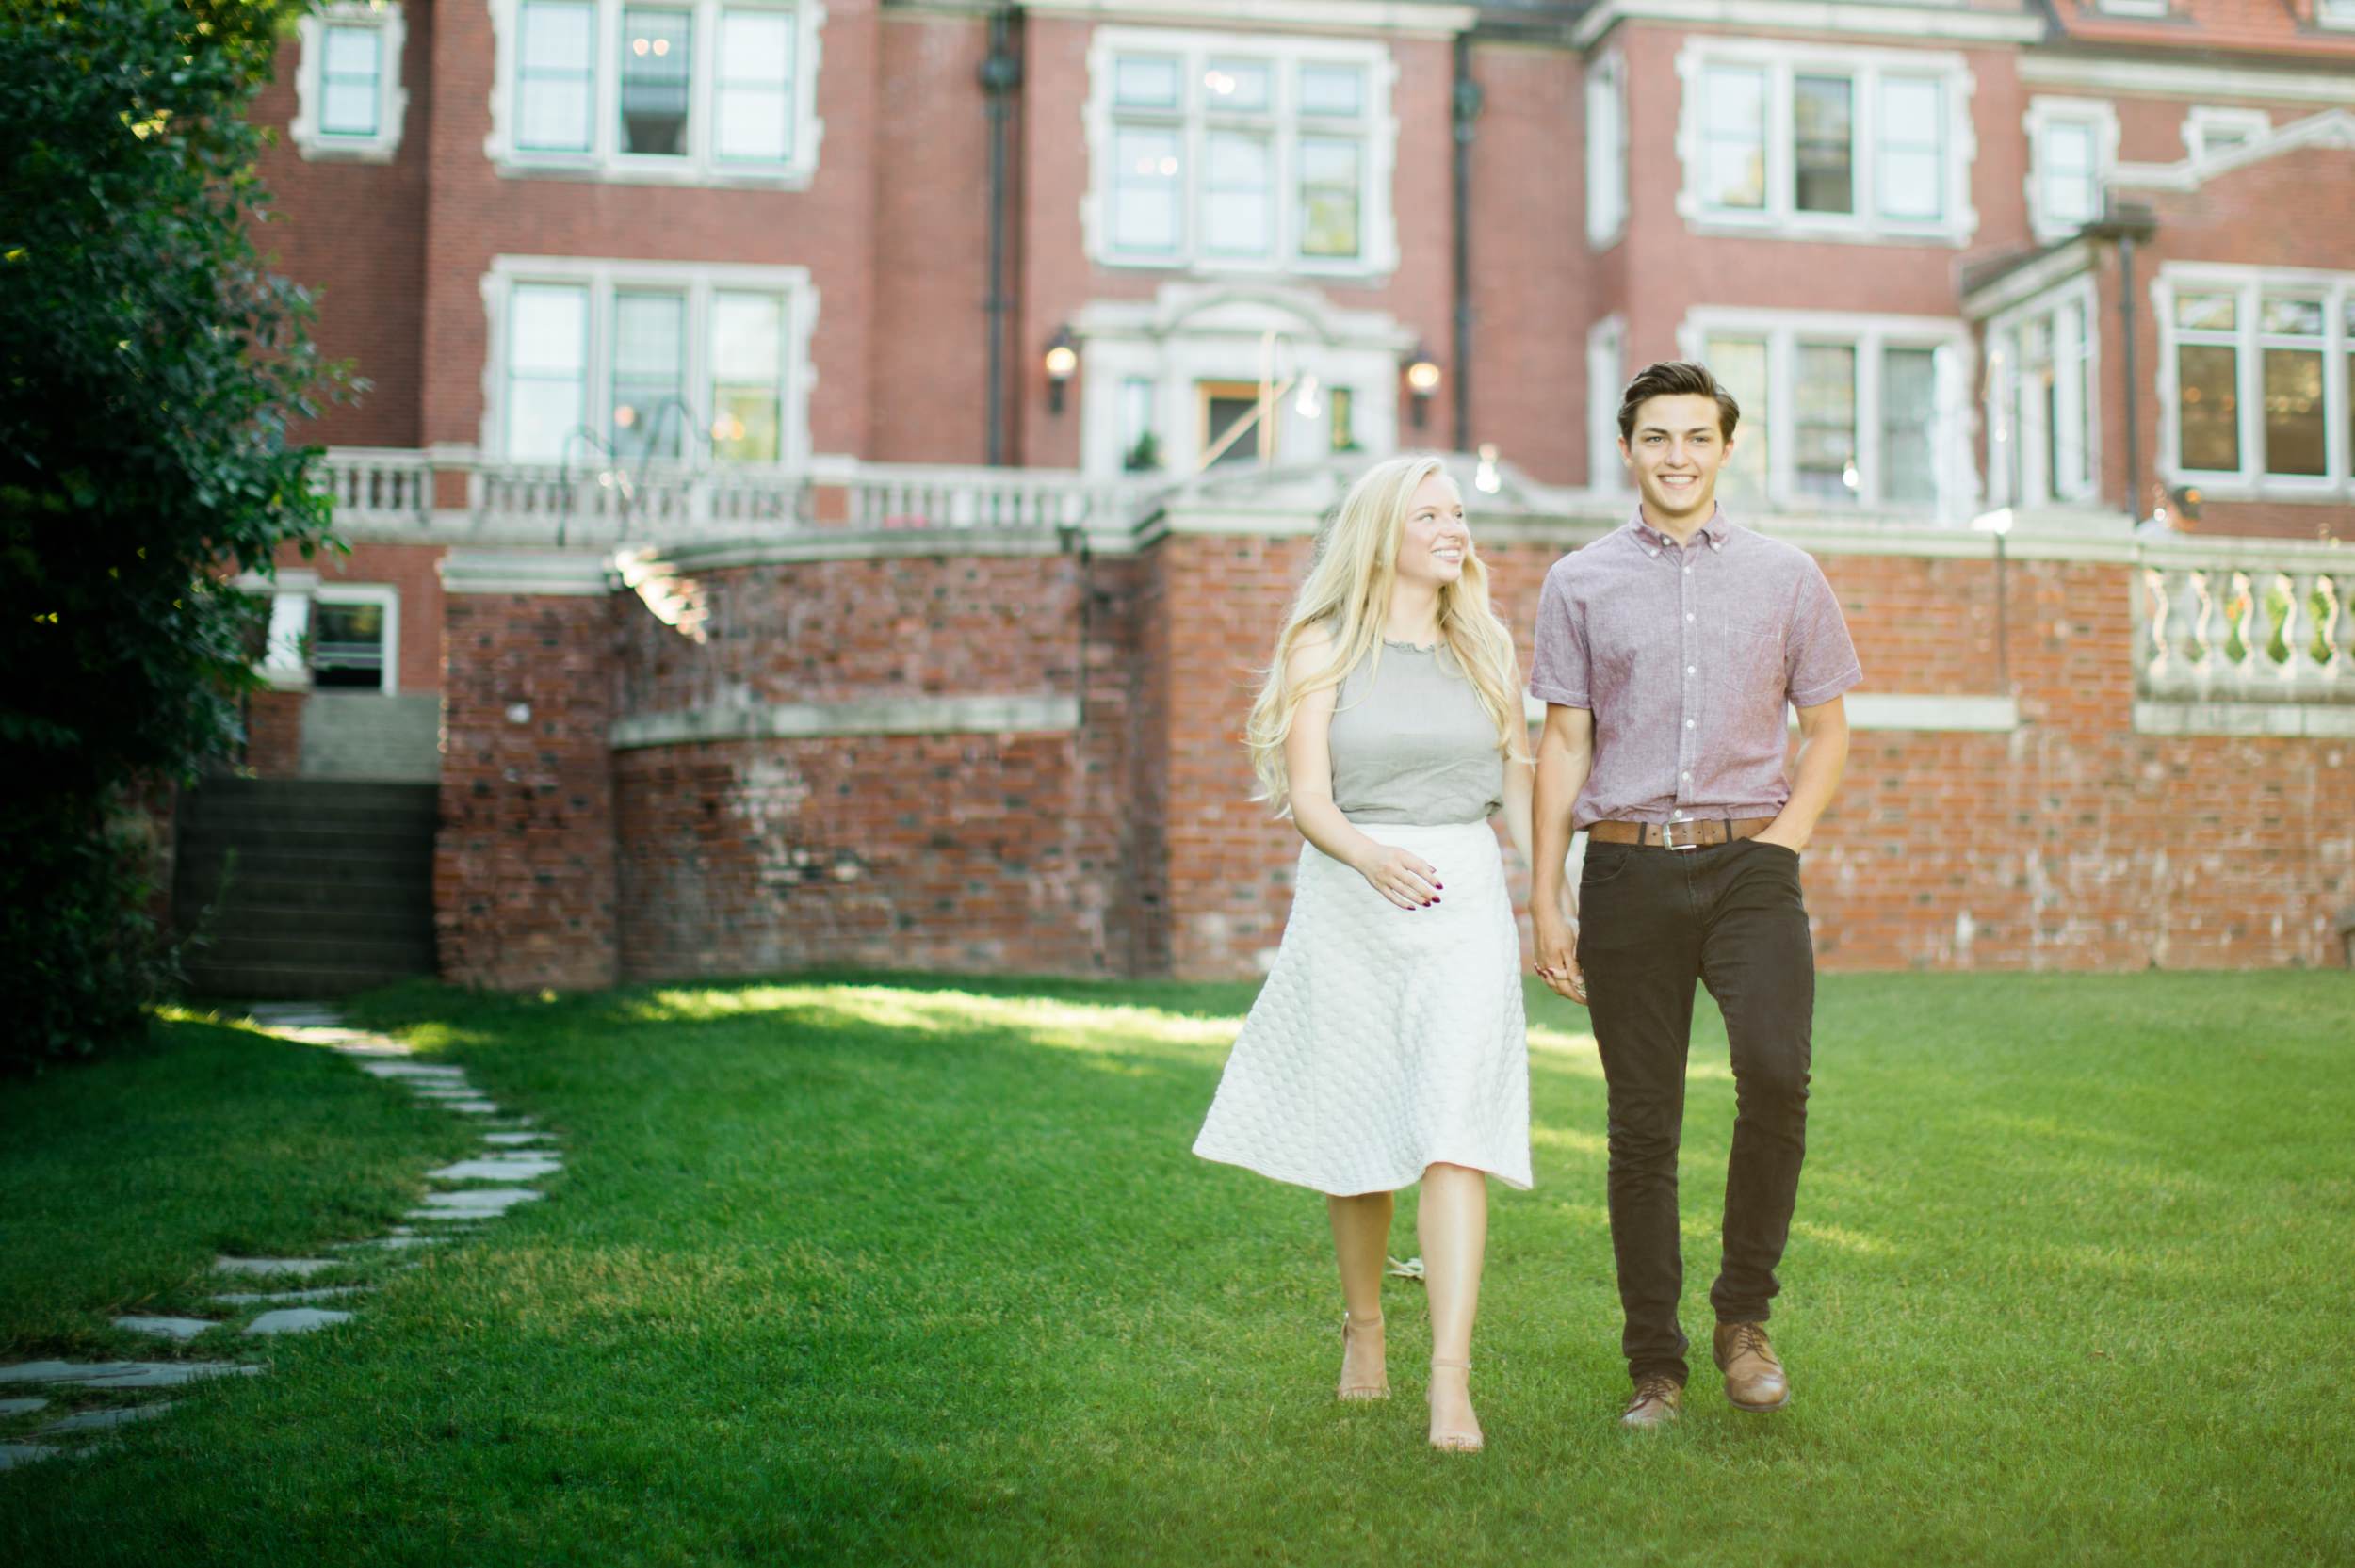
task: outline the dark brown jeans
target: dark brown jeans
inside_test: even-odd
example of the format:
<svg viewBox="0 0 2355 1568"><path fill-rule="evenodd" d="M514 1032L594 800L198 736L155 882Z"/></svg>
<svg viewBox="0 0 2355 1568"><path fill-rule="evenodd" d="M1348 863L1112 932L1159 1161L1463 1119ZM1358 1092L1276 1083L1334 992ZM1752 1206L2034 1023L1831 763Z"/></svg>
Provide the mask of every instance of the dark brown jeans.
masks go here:
<svg viewBox="0 0 2355 1568"><path fill-rule="evenodd" d="M1727 1021L1737 1103L1722 1223L1722 1262L1710 1297L1718 1321L1763 1321L1779 1285L1775 1272L1786 1244L1804 1153L1814 981L1811 940L1800 888L1798 854L1778 845L1742 840L1687 851L1589 842L1581 881L1579 955L1607 1085L1609 1219L1624 1317L1623 1350L1634 1378L1657 1372L1684 1381L1688 1342L1677 1318L1682 1281L1678 1216L1678 1165L1690 1028L1697 984L1706 984Z"/></svg>

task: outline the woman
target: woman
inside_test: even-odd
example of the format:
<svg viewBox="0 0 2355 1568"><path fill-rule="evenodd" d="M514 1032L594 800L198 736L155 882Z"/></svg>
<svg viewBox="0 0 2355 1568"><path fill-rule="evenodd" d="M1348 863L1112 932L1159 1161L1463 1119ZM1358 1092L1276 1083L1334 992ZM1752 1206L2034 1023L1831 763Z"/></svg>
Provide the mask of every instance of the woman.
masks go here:
<svg viewBox="0 0 2355 1568"><path fill-rule="evenodd" d="M1433 1333L1429 1440L1437 1447L1477 1451L1483 1441L1469 1396L1469 1354L1486 1238L1486 1175L1529 1188L1528 1081L1519 940L1490 816L1502 807L1516 849L1528 855L1532 784L1518 667L1509 631L1489 608L1486 570L1472 548L1459 494L1437 458L1405 456L1377 464L1349 490L1285 622L1246 734L1253 765L1279 813L1288 810L1303 837L1292 908L1275 963L1240 1034L1194 1152L1326 1193L1345 1305L1340 1398L1387 1398L1380 1295L1395 1188L1421 1180L1419 1229Z"/></svg>

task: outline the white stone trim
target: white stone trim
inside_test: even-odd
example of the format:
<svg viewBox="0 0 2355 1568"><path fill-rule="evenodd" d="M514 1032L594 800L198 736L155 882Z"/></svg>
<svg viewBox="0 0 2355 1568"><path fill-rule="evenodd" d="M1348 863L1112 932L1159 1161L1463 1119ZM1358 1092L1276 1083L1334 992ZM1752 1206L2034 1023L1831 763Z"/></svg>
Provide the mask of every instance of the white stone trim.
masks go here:
<svg viewBox="0 0 2355 1568"><path fill-rule="evenodd" d="M2067 279L2089 270L2095 258L2091 242L2079 238L2006 273L1963 299L1962 313L1967 320L1981 321L2039 294Z"/></svg>
<svg viewBox="0 0 2355 1568"><path fill-rule="evenodd" d="M690 85L689 154L680 157L630 155L615 148L619 95L619 45L623 0L590 0L597 13L591 149L584 153L545 152L513 147L520 0L488 0L494 33L494 61L489 130L483 143L484 155L502 176L573 178L605 183L804 189L814 180L824 126L817 106L826 10L823 0L689 0L674 8L691 9L695 62ZM722 9L789 9L795 14L791 155L779 165L758 165L719 160L712 155L711 109Z"/></svg>
<svg viewBox="0 0 2355 1568"><path fill-rule="evenodd" d="M1792 459L1796 351L1801 341L1854 346L1857 351L1857 463L1860 480L1856 506L1867 513L1885 509L1880 497L1881 401L1879 392L1882 350L1891 348L1929 348L1939 351L1936 410L1940 428L1931 444L1937 495L1932 514L1941 522L1958 522L1973 514L1982 490L1971 448L1973 412L1969 389L1976 383L1976 357L1968 326L1959 319L1884 315L1694 306L1678 330L1679 351L1687 359L1702 359L1706 338L1714 333L1763 338L1767 345L1769 380L1765 424L1769 445L1768 500L1776 506L1798 507Z"/></svg>
<svg viewBox="0 0 2355 1568"><path fill-rule="evenodd" d="M2144 19L2164 17L2169 14L2171 0L2098 0L2097 10L2107 15Z"/></svg>
<svg viewBox="0 0 2355 1568"><path fill-rule="evenodd" d="M2046 38L2046 20L2036 12L2001 13L1962 8L1853 3L1849 0L1606 0L1584 12L1570 33L1570 42L1584 49L1623 21L1641 20L1764 32L1789 32L2023 44L2041 43Z"/></svg>
<svg viewBox="0 0 2355 1568"><path fill-rule="evenodd" d="M1084 253L1092 262L1110 268L1211 275L1275 276L1365 283L1388 276L1399 264L1392 195L1399 125L1392 102L1398 68L1387 43L1371 40L1245 32L1217 32L1109 25L1095 27L1088 47L1088 92L1082 110L1089 170L1080 211ZM1212 57L1266 60L1274 69L1274 166L1271 177L1275 210L1274 256L1264 261L1203 255L1195 234L1207 118L1192 89L1203 61ZM1176 252L1160 256L1115 253L1110 245L1110 171L1114 121L1113 65L1116 54L1178 55L1181 82L1188 84L1185 105L1169 119L1183 137L1179 244ZM1348 124L1363 138L1365 164L1361 192L1359 257L1340 260L1298 255L1299 138L1316 130L1299 115L1291 96L1300 63L1330 61L1365 70L1368 98L1363 116Z"/></svg>
<svg viewBox="0 0 2355 1568"><path fill-rule="evenodd" d="M2272 120L2268 112L2261 108L2201 105L2192 106L2186 113L2181 131L2188 160L2197 163L2209 156L2208 135L2217 129L2238 130L2246 134L2240 146L2262 140L2272 133Z"/></svg>
<svg viewBox="0 0 2355 1568"><path fill-rule="evenodd" d="M2327 147L2355 151L2355 112L2328 109L2275 128L2258 139L2171 164L2124 164L2112 170L2109 182L2113 186L2193 191L2211 179L2286 153L2309 147Z"/></svg>
<svg viewBox="0 0 2355 1568"><path fill-rule="evenodd" d="M1357 445L1369 460L1390 454L1402 440L1401 364L1415 343L1414 334L1388 313L1336 309L1316 290L1273 281L1188 282L1172 280L1148 301L1097 301L1084 308L1070 323L1080 347L1081 472L1105 479L1122 475L1120 383L1131 378L1153 381L1164 425L1185 422L1160 431L1164 468L1176 478L1188 477L1199 447L1194 436L1195 383L1205 380L1258 381L1266 332L1280 334L1277 384L1294 371L1316 374L1322 389L1349 388ZM1288 466L1329 457L1329 430L1324 416L1300 416L1289 396L1277 402L1277 461Z"/></svg>
<svg viewBox="0 0 2355 1568"><path fill-rule="evenodd" d="M609 553L588 554L547 551L450 549L437 565L446 594L604 597L619 590L620 580Z"/></svg>
<svg viewBox="0 0 2355 1568"><path fill-rule="evenodd" d="M1971 107L1976 81L1962 53L1697 35L1684 41L1675 60L1681 96L1676 147L1681 171L1677 211L1696 234L1875 244L1966 246L1978 227L1970 177L1978 143ZM1937 76L1941 86L1946 120L1944 140L1946 211L1934 221L1880 217L1870 209L1876 200L1879 81L1883 74ZM1703 195L1703 75L1710 66L1750 66L1767 72L1764 135L1765 206L1757 212L1710 207ZM1797 73L1847 75L1853 83L1851 178L1856 213L1810 214L1795 208L1793 79ZM1938 14L1925 9L1912 14L1925 19Z"/></svg>
<svg viewBox="0 0 2355 1568"><path fill-rule="evenodd" d="M1599 494L1626 494L1625 464L1617 450L1619 403L1630 377L1626 363L1624 316L1615 311L1590 327L1586 344L1588 396L1588 489Z"/></svg>
<svg viewBox="0 0 2355 1568"><path fill-rule="evenodd" d="M297 19L298 57L295 74L297 111L288 128L289 138L305 160L388 163L395 158L402 137L409 95L401 80L406 34L405 17L399 0L329 0L319 10L307 12ZM321 80L326 30L331 26L373 26L379 33L378 131L372 137L325 134L320 128L324 93Z"/></svg>
<svg viewBox="0 0 2355 1568"><path fill-rule="evenodd" d="M805 267L657 262L607 257L500 255L479 280L488 333L481 378L482 410L478 449L488 462L504 461L508 295L516 283L580 283L589 289L584 423L610 439L612 370L611 309L616 289L642 287L683 291L687 298L682 380L690 409L701 420L710 418L710 312L713 294L723 291L780 293L787 297L779 468L806 463L810 458L808 405L817 379L811 348L819 307L819 293ZM690 465L726 468L724 463L707 462L706 430L697 430L681 444ZM594 455L584 445L582 459Z"/></svg>
<svg viewBox="0 0 2355 1568"><path fill-rule="evenodd" d="M1079 704L1076 696L1049 694L1000 695L989 694L858 699L832 702L714 704L681 711L635 715L613 721L608 735L615 751L721 741L957 733L1020 734L1070 732L1079 726Z"/></svg>
<svg viewBox="0 0 2355 1568"><path fill-rule="evenodd" d="M2355 738L2355 706L2341 704L2240 702L2175 702L2136 700L2133 705L2133 727L2136 734L2178 736L2226 736L2302 738Z"/></svg>
<svg viewBox="0 0 2355 1568"><path fill-rule="evenodd" d="M2348 362L2355 344L2347 330L2347 312L2355 306L2355 271L2171 262L2163 264L2149 286L2158 339L2159 475L2168 484L2195 484L2208 500L2262 500L2343 505L2355 498L2355 451L2349 450L2349 400L2355 390ZM2321 297L2326 472L2317 477L2270 475L2263 471L2264 419L2262 351L2268 343L2257 321L2262 297L2268 289ZM2175 323L2175 298L2182 292L2232 293L2238 297L2234 337L2240 468L2230 472L2193 471L2183 466L2178 349L2182 331ZM2311 340L2294 346L2312 348Z"/></svg>
<svg viewBox="0 0 2355 1568"><path fill-rule="evenodd" d="M2009 733L2021 727L2018 700L2007 696L1888 693L1849 693L1844 700L1846 717L1852 729L1885 731L1922 731Z"/></svg>
<svg viewBox="0 0 2355 1568"><path fill-rule="evenodd" d="M1599 253L1616 244L1626 232L1629 210L1629 122L1627 109L1627 70L1623 51L1614 47L1602 51L1589 63L1585 73L1586 234L1590 250Z"/></svg>
<svg viewBox="0 0 2355 1568"><path fill-rule="evenodd" d="M2355 105L2355 73L2300 73L2187 64L2137 58L2092 57L2049 53L2022 53L2015 67L2022 85L2096 91L2110 95L2193 99L2249 99Z"/></svg>
<svg viewBox="0 0 2355 1568"><path fill-rule="evenodd" d="M2100 219L2103 191L2117 166L2120 131L2115 105L2107 101L2039 95L2031 98L2022 122L2029 154L2023 185L2031 231L2039 243L2054 244L2077 233L2085 224ZM2084 124L2093 131L2093 166L2090 170L2096 210L2081 219L2048 214L2042 195L2046 132L2063 123Z"/></svg>
<svg viewBox="0 0 2355 1568"><path fill-rule="evenodd" d="M231 579L231 588L270 599L270 615L263 656L255 668L274 690L310 690L313 682L301 645L308 629L310 598L319 585L320 575L316 570L279 569L269 575L249 571Z"/></svg>

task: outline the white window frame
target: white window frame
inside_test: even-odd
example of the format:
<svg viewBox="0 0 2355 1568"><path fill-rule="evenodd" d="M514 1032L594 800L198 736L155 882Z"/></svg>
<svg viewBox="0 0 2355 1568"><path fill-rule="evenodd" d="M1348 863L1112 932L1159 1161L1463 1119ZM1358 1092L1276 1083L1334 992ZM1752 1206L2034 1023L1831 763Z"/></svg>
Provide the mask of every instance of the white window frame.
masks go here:
<svg viewBox="0 0 2355 1568"><path fill-rule="evenodd" d="M2207 138L2210 130L2228 129L2241 131L2246 138L2241 145L2249 145L2272 134L2271 115L2260 108L2198 105L2189 109L2182 127L2182 135L2188 157L2196 162L2211 155Z"/></svg>
<svg viewBox="0 0 2355 1568"><path fill-rule="evenodd" d="M1988 320L1984 418L1988 438L1988 495L1990 506L2038 505L2042 501L2012 493L2009 464L1998 445L2026 439L2017 421L2022 360L2017 347L2022 328L2034 321L2044 321L2055 366L2071 358L2083 360L2086 374L2081 386L2064 379L2055 380L2058 417L2065 422L2073 418L2083 431L2082 472L2069 476L2055 473L2055 454L2049 449L2038 453L2034 471L2046 479L2045 492L2059 501L2090 501L2098 498L2102 474L2101 364L2097 289L2092 275L2085 272L1994 315ZM2082 337L2072 341L2061 329L2069 303L2076 305ZM2023 456L2022 475L2032 471Z"/></svg>
<svg viewBox="0 0 2355 1568"><path fill-rule="evenodd" d="M649 467L706 469L739 473L771 467L717 460L711 456L707 423L711 416L710 316L713 295L728 292L784 294L788 314L783 351L778 470L805 465L811 454L807 409L816 376L809 353L820 300L807 267L635 261L624 259L497 254L479 282L489 331L483 363L479 448L489 461L507 461L506 435L509 298L517 283L575 284L589 289L583 424L609 436L612 428L613 305L615 292L641 289L683 293L687 301L682 378L690 410L706 426L683 439L681 459L649 459ZM603 457L583 444L579 460L602 464Z"/></svg>
<svg viewBox="0 0 2355 1568"><path fill-rule="evenodd" d="M2116 106L2111 101L2038 95L2032 97L2022 121L2028 154L2024 186L2031 231L2039 243L2052 244L2076 234L2086 223L2099 219L2105 203L2105 184L2118 164L2120 133ZM2093 133L2094 214L2083 220L2048 215L2043 199L2043 152L2046 130L2064 122L2088 125Z"/></svg>
<svg viewBox="0 0 2355 1568"><path fill-rule="evenodd" d="M2197 484L2208 499L2343 503L2355 498L2355 452L2349 452L2349 398L2355 388L2347 361L2355 349L2355 334L2347 331L2347 312L2355 301L2355 271L2259 267L2216 264L2165 263L2151 286L2159 341L2160 474L2168 484ZM2323 372L2326 461L2322 476L2269 475L2264 469L2263 350L2270 346L2310 348L2313 341L2270 343L2258 315L2267 292L2320 297L2324 307ZM2240 467L2231 471L2192 470L2183 465L2176 300L2181 294L2233 293L2237 298L2234 336Z"/></svg>
<svg viewBox="0 0 2355 1568"><path fill-rule="evenodd" d="M333 0L318 10L305 13L298 20L297 110L287 131L300 156L309 161L392 162L400 145L409 96L401 82L406 33L405 16L398 0ZM329 27L373 27L379 32L378 130L366 137L326 133L321 129L324 97L322 78L326 36Z"/></svg>
<svg viewBox="0 0 2355 1568"><path fill-rule="evenodd" d="M314 609L320 605L379 605L383 609L383 661L379 694L386 697L398 696L399 611L399 590L395 585L353 584L323 580L308 591L309 606ZM310 668L307 657L302 662L307 680Z"/></svg>
<svg viewBox="0 0 2355 1568"><path fill-rule="evenodd" d="M1588 392L1589 489L1600 494L1625 494L1625 465L1618 455L1618 407L1629 378L1625 361L1625 325L1623 315L1615 313L1596 322L1589 330L1586 348Z"/></svg>
<svg viewBox="0 0 2355 1568"><path fill-rule="evenodd" d="M1589 66L1585 77L1587 237L1591 249L1600 252L1617 242L1625 233L1628 216L1628 123L1625 60L1615 48L1602 54Z"/></svg>
<svg viewBox="0 0 2355 1568"><path fill-rule="evenodd" d="M1711 307L1691 308L1678 330L1679 349L1687 359L1701 359L1706 339L1714 335L1763 338L1767 348L1767 407L1763 423L1769 445L1765 505L1776 509L1814 510L1811 502L1796 493L1794 459L1797 350L1802 343L1854 346L1857 364L1857 463L1860 480L1855 505L1827 513L1836 517L1881 511L1896 516L1952 523L1973 515L1980 491L1970 445L1972 410L1966 389L1976 381L1970 327L1958 318ZM1936 498L1930 509L1882 500L1880 382L1883 351L1892 348L1940 349L1935 397L1939 429L1931 442Z"/></svg>
<svg viewBox="0 0 2355 1568"><path fill-rule="evenodd" d="M1965 246L1979 226L1970 181L1978 144L1970 108L1976 82L1965 57L1958 52L1810 44L1761 40L1698 37L1688 40L1677 57L1681 101L1677 145L1683 174L1676 206L1693 233L1880 244ZM1945 116L1943 170L1946 211L1931 221L1875 214L1880 82L1884 75L1935 77L1940 81ZM1703 186L1703 81L1707 69L1719 65L1761 68L1766 73L1765 204L1756 211L1708 205ZM1851 82L1854 213L1804 213L1795 207L1794 79L1800 75L1846 76Z"/></svg>
<svg viewBox="0 0 2355 1568"><path fill-rule="evenodd" d="M1398 126L1392 105L1397 68L1387 44L1365 40L1098 25L1093 32L1088 54L1089 89L1084 110L1090 173L1080 213L1085 253L1096 265L1126 270L1373 279L1394 271L1399 261L1391 198ZM1209 120L1200 99L1200 80L1213 59L1267 63L1273 75L1273 182L1276 210L1271 258L1218 257L1206 252L1198 232ZM1177 58L1182 103L1168 118L1181 139L1178 245L1158 256L1113 250L1111 224L1115 59L1126 54ZM1363 112L1347 134L1363 137L1359 255L1345 259L1299 254L1299 140L1318 134L1314 121L1300 115L1296 100L1298 69L1303 63L1344 65L1363 70L1367 95Z"/></svg>
<svg viewBox="0 0 2355 1568"><path fill-rule="evenodd" d="M630 154L618 149L622 12L630 0L590 0L596 11L591 146L586 152L528 150L515 147L521 0L488 0L494 30L495 73L485 155L502 176L575 178L609 183L805 189L815 176L824 127L816 107L826 8L821 0L687 0L668 8L691 12L691 48L696 56L690 80L687 155ZM723 10L789 10L795 19L790 152L786 161L767 164L715 157L712 127L721 14Z"/></svg>
<svg viewBox="0 0 2355 1568"><path fill-rule="evenodd" d="M2107 15L2139 18L2155 18L2168 16L2171 10L2170 0L2098 0L2097 10Z"/></svg>
<svg viewBox="0 0 2355 1568"><path fill-rule="evenodd" d="M2355 30L2355 0L2315 0L2314 10L2314 24L2320 28L2337 30Z"/></svg>

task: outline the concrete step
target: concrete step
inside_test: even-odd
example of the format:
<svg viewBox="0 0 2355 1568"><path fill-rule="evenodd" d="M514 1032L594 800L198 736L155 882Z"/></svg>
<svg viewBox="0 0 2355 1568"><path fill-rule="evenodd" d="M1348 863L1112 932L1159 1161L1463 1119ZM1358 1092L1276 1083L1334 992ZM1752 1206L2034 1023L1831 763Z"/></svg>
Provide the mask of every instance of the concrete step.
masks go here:
<svg viewBox="0 0 2355 1568"><path fill-rule="evenodd" d="M432 929L430 899L420 898L395 905L376 902L354 904L343 899L313 907L290 903L262 903L232 900L221 908L240 934L292 938L318 937L358 941L402 940L430 936Z"/></svg>
<svg viewBox="0 0 2355 1568"><path fill-rule="evenodd" d="M277 810L381 810L413 805L429 812L438 799L439 785L433 783L298 779L249 779L215 775L183 796L184 803L266 802Z"/></svg>
<svg viewBox="0 0 2355 1568"><path fill-rule="evenodd" d="M227 872L240 881L258 878L404 882L411 880L430 881L433 855L430 845L397 848L367 847L334 849L268 847L234 848L202 841L182 846L177 855L178 876L213 885Z"/></svg>
<svg viewBox="0 0 2355 1568"><path fill-rule="evenodd" d="M430 877L386 878L262 875L242 870L228 898L220 899L218 880L186 876L175 881L175 903L192 913L198 902L219 901L223 910L292 907L313 911L362 907L381 913L416 911L430 917L432 905Z"/></svg>
<svg viewBox="0 0 2355 1568"><path fill-rule="evenodd" d="M257 934L241 928L217 933L195 959L206 966L234 968L281 966L316 970L378 970L400 973L430 973L435 966L434 940L430 929L402 937L357 939L330 935L290 937L280 934Z"/></svg>
<svg viewBox="0 0 2355 1568"><path fill-rule="evenodd" d="M282 964L211 964L193 960L187 968L192 987L199 994L242 998L300 999L341 996L410 978L431 971L406 968L378 969L352 967L317 968Z"/></svg>
<svg viewBox="0 0 2355 1568"><path fill-rule="evenodd" d="M439 743L440 698L433 694L385 697L379 693L315 691L305 703L302 715L300 769L305 778L439 779Z"/></svg>
<svg viewBox="0 0 2355 1568"><path fill-rule="evenodd" d="M180 842L182 853L196 849L269 849L329 854L417 854L430 858L438 829L432 822L372 820L358 817L349 822L327 824L300 818L276 823L257 815L233 821L210 820L184 826Z"/></svg>

